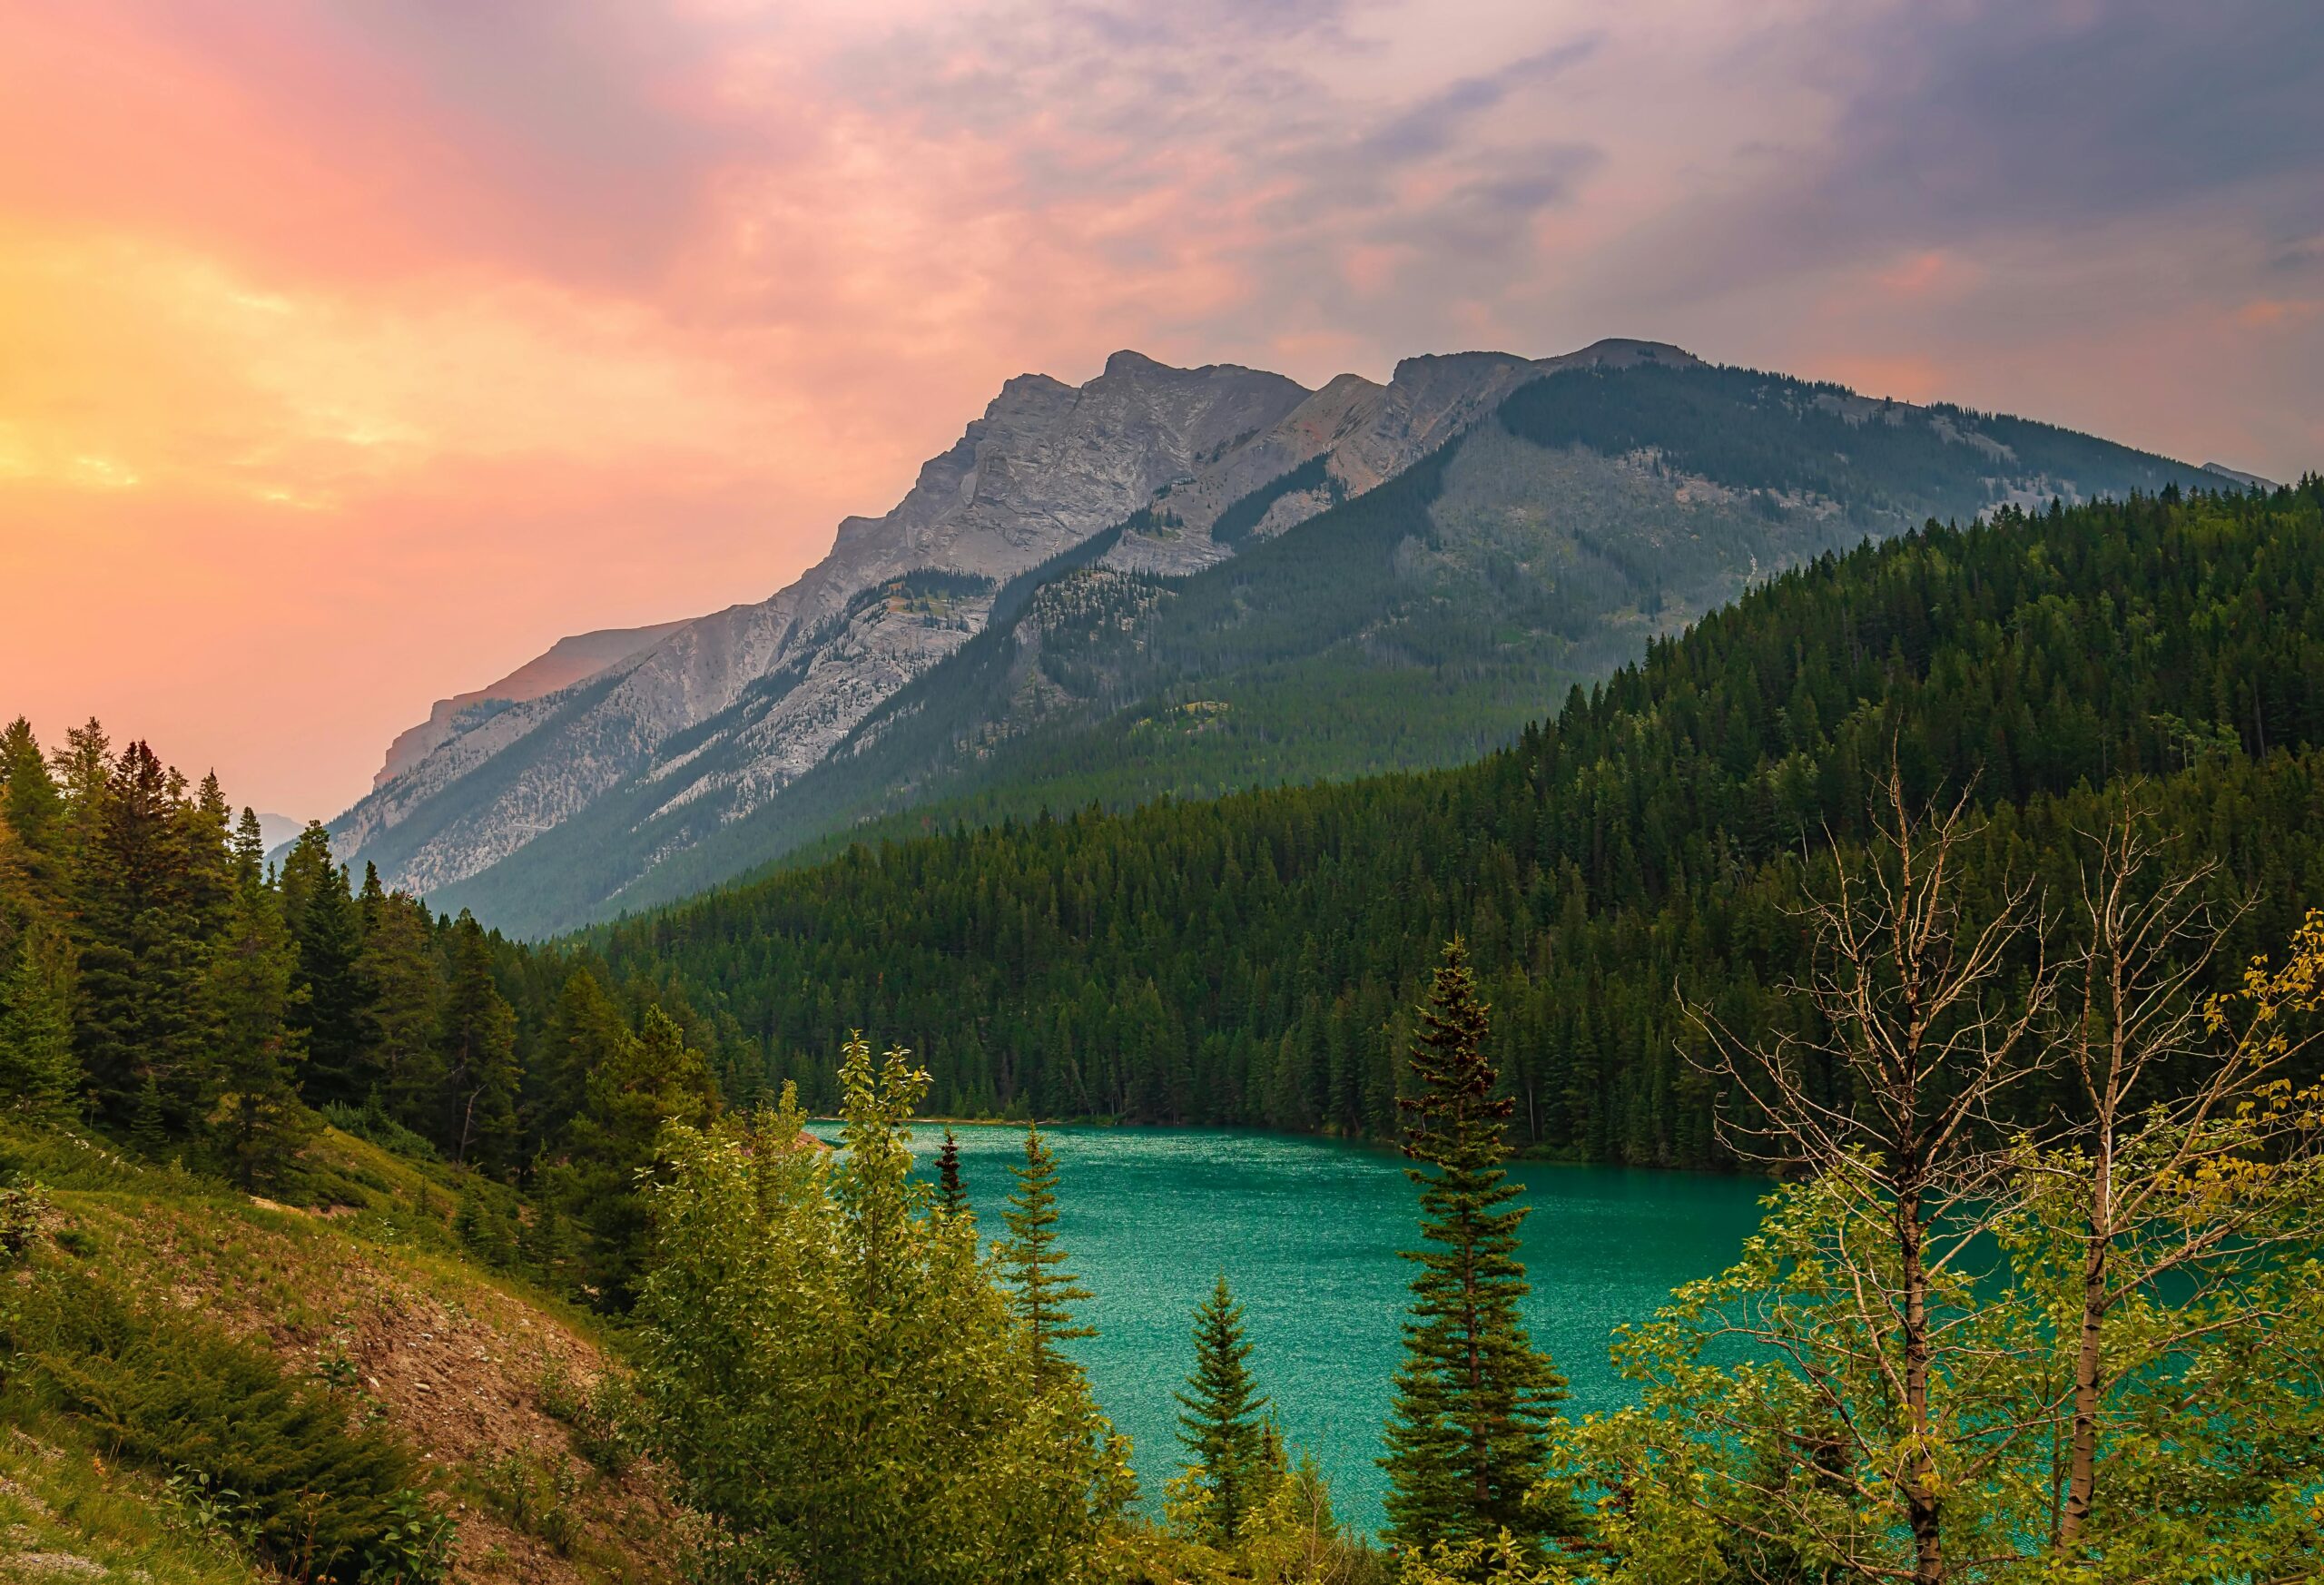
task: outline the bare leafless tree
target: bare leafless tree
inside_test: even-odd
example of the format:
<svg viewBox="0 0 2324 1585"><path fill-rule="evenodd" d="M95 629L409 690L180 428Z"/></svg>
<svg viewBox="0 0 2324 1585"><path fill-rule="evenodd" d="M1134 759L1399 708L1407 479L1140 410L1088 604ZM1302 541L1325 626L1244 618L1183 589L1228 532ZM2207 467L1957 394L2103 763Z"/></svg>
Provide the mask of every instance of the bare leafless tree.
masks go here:
<svg viewBox="0 0 2324 1585"><path fill-rule="evenodd" d="M1798 1031L1741 1039L1707 1009L1687 1008L1707 1039L1703 1066L1723 1085L1722 1133L1739 1157L1812 1171L1846 1201L1849 1224L1875 1230L1880 1249L1843 1255L1841 1282L1856 1336L1879 1341L1860 1359L1904 1418L1905 1435L1892 1444L1857 1427L1851 1404L1837 1383L1827 1390L1831 1435L1855 1442L1853 1463L1892 1483L1912 1538L1909 1573L1866 1559L1860 1573L1935 1585L1947 1577L1944 1517L1946 1486L1974 1472L1937 1466L1945 1436L1931 1406L1932 1375L1964 1314L1939 1302L2009 1204L2012 1167L2002 1098L2044 1068L2050 1053L2036 1035L2048 1014L2056 976L2041 956L2042 905L2031 880L2004 880L1974 915L1965 867L1979 825L1965 792L1949 805L1915 808L1894 767L1875 789L1870 839L1860 854L1831 841L1829 882L1810 891L1800 911L1815 946L1808 974L1780 989L1807 1013ZM1787 1354L1812 1384L1827 1379L1799 1338L1745 1328L1748 1339ZM1997 1457L2010 1436L1986 1429L1984 1458ZM1827 1452L1826 1467L1852 1462Z"/></svg>
<svg viewBox="0 0 2324 1585"><path fill-rule="evenodd" d="M2174 1281L2170 1311L2193 1328L2256 1319L2204 1302L2235 1286L2285 1244L2317 1236L2306 1211L2324 1176L2312 1103L2277 1081L2319 1035L2292 1026L2295 1015L2316 1009L2324 929L2312 915L2281 968L2253 964L2234 992L2201 996L2230 929L2250 904L2214 901L2215 863L2176 868L2133 803L2112 824L2084 838L2089 847L2077 905L2081 924L2063 966L2056 1041L2077 1088L2080 1116L2066 1119L2063 1138L2020 1152L2023 1170L2046 1185L2050 1219L2080 1223L2080 1283L2057 1549L2071 1552L2082 1543L2096 1495L2104 1396L2120 1370L2107 1355L2107 1321L2129 1297ZM2190 1340L2170 1325L2140 1338L2146 1358Z"/></svg>

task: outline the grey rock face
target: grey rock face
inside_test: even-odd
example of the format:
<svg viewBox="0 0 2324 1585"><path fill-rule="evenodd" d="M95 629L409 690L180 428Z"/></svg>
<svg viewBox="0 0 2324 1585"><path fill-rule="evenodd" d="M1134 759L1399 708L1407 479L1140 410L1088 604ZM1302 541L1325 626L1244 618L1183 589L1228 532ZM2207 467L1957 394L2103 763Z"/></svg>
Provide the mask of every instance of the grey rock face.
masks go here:
<svg viewBox="0 0 2324 1585"><path fill-rule="evenodd" d="M339 851L378 859L389 882L422 892L476 874L620 785L652 786L658 810L715 798L722 818L734 818L815 762L872 709L981 627L1001 584L1128 517L1171 480L1187 477L1277 426L1309 393L1284 377L1228 365L1181 370L1125 350L1079 389L1038 374L1014 378L950 449L924 465L911 492L883 517L843 519L826 558L772 599L697 618L567 686L492 709L455 712L446 734L332 824Z"/></svg>

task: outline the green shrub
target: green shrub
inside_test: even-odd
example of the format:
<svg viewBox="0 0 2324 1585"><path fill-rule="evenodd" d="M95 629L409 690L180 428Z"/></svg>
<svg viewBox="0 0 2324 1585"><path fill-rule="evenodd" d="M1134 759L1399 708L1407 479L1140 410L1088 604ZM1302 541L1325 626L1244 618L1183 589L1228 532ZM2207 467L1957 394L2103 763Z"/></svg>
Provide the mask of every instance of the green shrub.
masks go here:
<svg viewBox="0 0 2324 1585"><path fill-rule="evenodd" d="M379 1427L348 1432L345 1408L324 1389L288 1378L269 1354L188 1317L139 1311L100 1283L67 1275L45 1283L11 1319L7 1341L29 1372L25 1386L89 1426L115 1456L174 1474L190 1490L199 1490L230 1531L270 1565L299 1580L368 1580L411 1585L441 1579L450 1546L449 1521L427 1511L413 1489L417 1476L410 1454Z"/></svg>
<svg viewBox="0 0 2324 1585"><path fill-rule="evenodd" d="M435 1144L394 1119L375 1097L360 1106L337 1102L322 1108L322 1116L332 1127L397 1155L421 1161L433 1162L441 1159Z"/></svg>

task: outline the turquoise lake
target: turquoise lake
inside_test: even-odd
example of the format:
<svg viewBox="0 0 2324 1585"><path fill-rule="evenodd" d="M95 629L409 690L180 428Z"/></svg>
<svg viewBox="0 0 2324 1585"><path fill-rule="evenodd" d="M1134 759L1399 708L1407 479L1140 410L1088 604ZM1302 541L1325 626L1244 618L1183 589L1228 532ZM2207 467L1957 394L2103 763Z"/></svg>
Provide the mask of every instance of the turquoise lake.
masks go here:
<svg viewBox="0 0 2324 1585"><path fill-rule="evenodd" d="M1395 1153L1317 1139L1225 1130L1060 1127L1046 1131L1060 1164L1061 1240L1083 1285L1096 1295L1084 1315L1100 1335L1073 1346L1106 1413L1134 1441L1136 1466L1149 1506L1178 1463L1174 1396L1191 1364L1191 1313L1223 1270L1245 1308L1256 1372L1292 1446L1313 1451L1329 1478L1341 1520L1368 1531L1381 1523L1380 1431L1389 1406L1410 1266L1396 1252L1416 1245L1415 1194ZM1511 1170L1527 1188L1524 1255L1532 1285L1528 1324L1571 1383L1571 1413L1612 1407L1627 1400L1606 1359L1612 1328L1651 1313L1676 1285L1731 1265L1757 1218L1761 1185L1745 1178L1519 1162ZM1003 1232L999 1219L1022 1151L1022 1131L1000 1126L958 1127L965 1180L988 1239ZM941 1128L915 1128L920 1170L931 1176Z"/></svg>

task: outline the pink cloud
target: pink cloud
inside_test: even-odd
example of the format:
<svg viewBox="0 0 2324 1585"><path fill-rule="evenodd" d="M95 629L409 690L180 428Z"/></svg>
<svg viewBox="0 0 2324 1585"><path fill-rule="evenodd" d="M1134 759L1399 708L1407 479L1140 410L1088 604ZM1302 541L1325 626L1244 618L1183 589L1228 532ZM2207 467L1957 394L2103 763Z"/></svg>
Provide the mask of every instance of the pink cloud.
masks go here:
<svg viewBox="0 0 2324 1585"><path fill-rule="evenodd" d="M422 5L390 0L86 0L0 12L0 573L31 618L0 628L0 713L27 708L48 733L96 709L263 804L323 814L362 788L386 734L574 630L660 619L764 596L822 551L842 513L881 510L1009 376L1033 369L1083 379L1124 344L1178 361L1246 360L1317 384L1347 368L1381 378L1400 355L1489 343L1543 354L1619 332L1676 339L1705 355L2023 410L2279 474L2312 464L2324 395L2324 215L2296 49L2239 67L2230 109L2162 132L2147 184L2102 97L2056 112L2005 95L1963 128L1953 108L1995 72L1974 24L1985 5L1733 8L1681 0L1147 5L1125 0L774 6L746 0ZM2212 46L2168 23L2047 16L2000 31L2106 52L2115 80L2181 79Z"/></svg>

